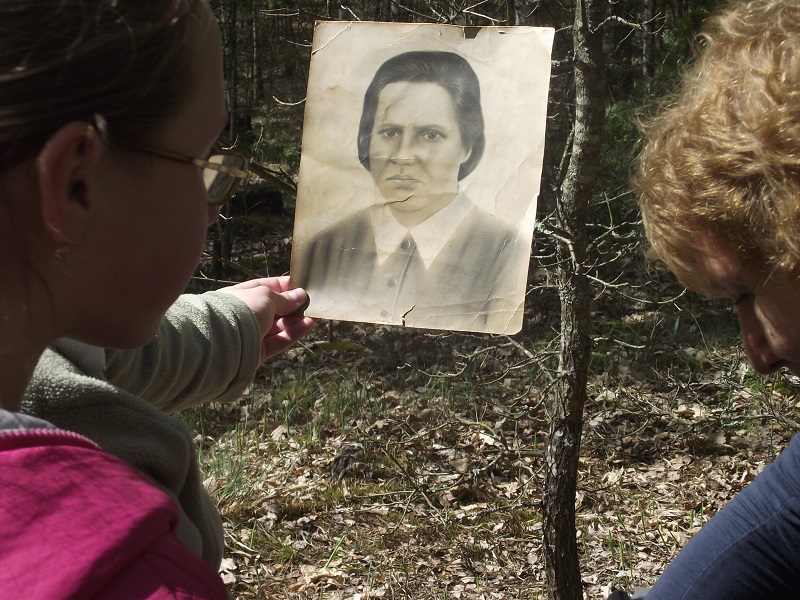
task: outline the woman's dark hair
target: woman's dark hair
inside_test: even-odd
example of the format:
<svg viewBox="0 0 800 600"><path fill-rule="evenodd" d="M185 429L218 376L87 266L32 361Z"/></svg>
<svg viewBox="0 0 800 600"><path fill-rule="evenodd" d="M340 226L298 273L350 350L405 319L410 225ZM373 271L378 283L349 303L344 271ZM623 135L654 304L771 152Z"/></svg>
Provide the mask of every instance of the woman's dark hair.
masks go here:
<svg viewBox="0 0 800 600"><path fill-rule="evenodd" d="M458 180L463 179L475 169L481 158L485 147L484 122L481 109L479 81L474 71L463 57L455 53L440 51L413 51L400 54L384 62L376 73L365 94L358 136L358 146L359 160L366 169L370 169L369 153L371 136L380 92L389 84L399 82L434 83L445 89L451 97L456 113L463 145L470 152L467 160L460 166Z"/></svg>
<svg viewBox="0 0 800 600"><path fill-rule="evenodd" d="M110 136L143 141L157 130L167 118L177 113L191 90L194 72L190 67L192 58L188 22L193 16L198 0L14 0L0 3L0 172L35 155L50 136L63 125L74 120L92 121L94 114L102 115L107 123Z"/></svg>

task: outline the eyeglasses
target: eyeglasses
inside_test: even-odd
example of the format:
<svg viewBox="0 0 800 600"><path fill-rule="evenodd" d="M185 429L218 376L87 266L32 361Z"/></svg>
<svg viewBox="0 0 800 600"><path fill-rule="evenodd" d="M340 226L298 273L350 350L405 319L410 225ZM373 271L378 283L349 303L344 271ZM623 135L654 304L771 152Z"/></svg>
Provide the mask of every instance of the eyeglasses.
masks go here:
<svg viewBox="0 0 800 600"><path fill-rule="evenodd" d="M115 143L145 152L160 157L184 163L195 164L203 169L203 176L208 195L208 204L214 206L222 206L229 200L242 180L249 177L248 166L249 162L247 158L236 152L215 148L210 156L205 160L156 148L143 144L126 140L115 140Z"/></svg>

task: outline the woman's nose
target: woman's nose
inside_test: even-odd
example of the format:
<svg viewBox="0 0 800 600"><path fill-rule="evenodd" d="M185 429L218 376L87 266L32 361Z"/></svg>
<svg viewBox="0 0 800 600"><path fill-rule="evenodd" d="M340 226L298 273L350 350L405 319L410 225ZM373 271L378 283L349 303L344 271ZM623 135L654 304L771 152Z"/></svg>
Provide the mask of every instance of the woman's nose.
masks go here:
<svg viewBox="0 0 800 600"><path fill-rule="evenodd" d="M390 158L391 161L396 164L411 164L415 159L415 150L412 141L411 136L404 133L397 136L399 137L398 142L393 151Z"/></svg>
<svg viewBox="0 0 800 600"><path fill-rule="evenodd" d="M750 301L736 306L737 309L745 352L753 369L762 374L770 374L778 370L781 365L781 359L772 351L769 341Z"/></svg>

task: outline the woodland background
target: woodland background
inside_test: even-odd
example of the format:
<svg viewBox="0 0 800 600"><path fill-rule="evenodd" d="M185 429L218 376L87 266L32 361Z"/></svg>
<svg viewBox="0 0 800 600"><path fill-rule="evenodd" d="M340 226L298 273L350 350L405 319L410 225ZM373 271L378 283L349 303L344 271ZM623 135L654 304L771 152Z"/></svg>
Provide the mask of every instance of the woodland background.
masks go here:
<svg viewBox="0 0 800 600"><path fill-rule="evenodd" d="M208 237L208 251L192 286L197 291L252 277L288 273L305 94L314 21L328 19L550 26L556 28L543 176L522 333L514 336L469 335L324 321L299 345L266 364L239 403L198 407L183 415L195 431L208 487L224 515L228 553L221 570L237 598L604 598L610 588L651 584L687 539L779 452L797 428L797 379L781 373L765 378L748 369L731 309L686 292L670 275L644 260L644 239L629 181L638 140L637 119L650 113L672 88L691 57L695 33L718 0L620 0L299 2L255 0L211 0L223 32L227 97L231 119L222 141L254 158L255 175Z"/></svg>

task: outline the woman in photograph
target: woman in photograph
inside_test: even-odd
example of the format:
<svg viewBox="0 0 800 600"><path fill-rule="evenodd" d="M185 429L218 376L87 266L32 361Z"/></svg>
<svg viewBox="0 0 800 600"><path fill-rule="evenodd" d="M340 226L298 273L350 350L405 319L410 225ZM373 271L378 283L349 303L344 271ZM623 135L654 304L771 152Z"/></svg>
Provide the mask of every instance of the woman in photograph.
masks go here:
<svg viewBox="0 0 800 600"><path fill-rule="evenodd" d="M375 181L371 206L340 220L310 240L294 266L293 278L313 296L316 309L351 310L362 320L417 327L487 331L503 331L518 309L522 296L517 288L526 283L519 280L518 231L477 206L460 189L459 183L475 170L484 153L485 139L478 78L466 60L456 53L437 51L412 51L397 55L381 64L365 94L358 136L359 161Z"/></svg>

